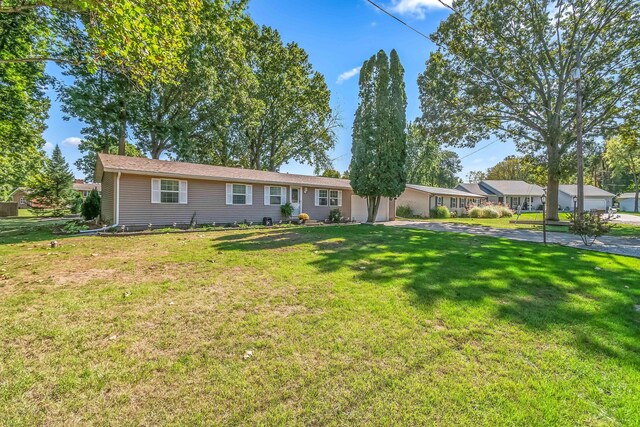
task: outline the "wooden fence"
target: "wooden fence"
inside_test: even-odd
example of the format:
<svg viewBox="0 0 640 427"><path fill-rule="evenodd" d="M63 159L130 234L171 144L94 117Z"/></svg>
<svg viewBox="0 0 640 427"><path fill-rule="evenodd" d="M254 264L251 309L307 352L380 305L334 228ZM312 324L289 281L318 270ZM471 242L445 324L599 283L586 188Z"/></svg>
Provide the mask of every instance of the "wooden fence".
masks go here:
<svg viewBox="0 0 640 427"><path fill-rule="evenodd" d="M3 217L18 216L18 203L16 202L0 202L0 217Z"/></svg>

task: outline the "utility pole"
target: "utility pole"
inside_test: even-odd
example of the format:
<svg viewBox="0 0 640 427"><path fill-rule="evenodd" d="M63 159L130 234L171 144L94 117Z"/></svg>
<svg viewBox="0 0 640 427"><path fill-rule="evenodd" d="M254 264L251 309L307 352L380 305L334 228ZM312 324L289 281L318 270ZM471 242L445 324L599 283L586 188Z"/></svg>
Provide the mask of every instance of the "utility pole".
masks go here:
<svg viewBox="0 0 640 427"><path fill-rule="evenodd" d="M573 213L581 216L584 211L584 170L583 147L583 126L581 72L581 52L578 50L576 57L576 67L572 72L576 85L576 147L577 169L577 212Z"/></svg>

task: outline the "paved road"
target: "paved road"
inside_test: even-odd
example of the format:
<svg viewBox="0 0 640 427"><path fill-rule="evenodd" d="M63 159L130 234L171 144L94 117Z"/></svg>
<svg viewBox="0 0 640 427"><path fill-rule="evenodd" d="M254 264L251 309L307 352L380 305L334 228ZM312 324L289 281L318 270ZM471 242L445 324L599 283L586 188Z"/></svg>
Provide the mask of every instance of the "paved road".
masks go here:
<svg viewBox="0 0 640 427"><path fill-rule="evenodd" d="M540 231L517 229L500 229L462 224L420 221L388 221L385 225L445 232L450 232L465 233L484 236L505 238L513 240L536 242L543 243L543 233ZM590 247L586 247L578 236L569 233L547 232L547 242L585 249L636 257L640 258L640 238L634 237L625 237L603 236Z"/></svg>
<svg viewBox="0 0 640 427"><path fill-rule="evenodd" d="M640 225L640 216L622 213L618 213L612 221L612 222L617 223L629 224L636 225Z"/></svg>

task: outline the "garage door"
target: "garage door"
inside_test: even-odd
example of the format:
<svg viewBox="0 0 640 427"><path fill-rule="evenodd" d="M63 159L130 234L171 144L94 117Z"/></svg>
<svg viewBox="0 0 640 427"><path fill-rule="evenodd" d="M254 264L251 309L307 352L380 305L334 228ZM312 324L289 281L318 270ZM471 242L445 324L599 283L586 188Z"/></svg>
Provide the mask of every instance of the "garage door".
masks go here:
<svg viewBox="0 0 640 427"><path fill-rule="evenodd" d="M367 204L366 199L352 194L351 199L351 215L354 220L358 222L366 222L367 218ZM389 215L389 198L383 198L381 199L376 219L376 221L388 221Z"/></svg>
<svg viewBox="0 0 640 427"><path fill-rule="evenodd" d="M585 205L585 209L586 211L593 210L606 210L607 208L607 203L605 199L597 199L585 198L584 205Z"/></svg>

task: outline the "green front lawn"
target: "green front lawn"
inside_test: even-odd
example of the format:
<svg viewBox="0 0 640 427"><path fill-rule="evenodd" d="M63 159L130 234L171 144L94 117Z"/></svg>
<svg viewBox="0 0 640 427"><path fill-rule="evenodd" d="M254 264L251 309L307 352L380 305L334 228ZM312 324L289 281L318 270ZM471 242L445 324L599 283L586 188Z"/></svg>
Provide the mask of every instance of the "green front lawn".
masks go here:
<svg viewBox="0 0 640 427"><path fill-rule="evenodd" d="M421 221L453 223L486 227L516 229L526 229L542 231L543 226L534 224L515 224L510 222L516 220L516 216L509 218L458 218L438 219L434 218L424 219L416 219ZM616 224L608 235L617 236L640 237L640 226L627 224ZM542 221L542 213L523 213L520 218L521 221ZM547 226L547 231L564 232L568 232L568 226ZM562 221L569 221L569 214L565 213L560 213L558 218Z"/></svg>
<svg viewBox="0 0 640 427"><path fill-rule="evenodd" d="M25 243L0 243L0 418L4 424L257 425L598 425L640 425L640 312L640 259L483 237L376 226L331 226L279 231L236 231L111 238L66 238L57 249L48 248L48 241L23 235Z"/></svg>

